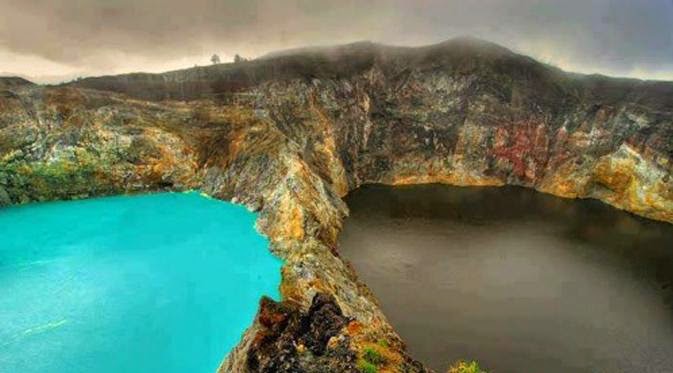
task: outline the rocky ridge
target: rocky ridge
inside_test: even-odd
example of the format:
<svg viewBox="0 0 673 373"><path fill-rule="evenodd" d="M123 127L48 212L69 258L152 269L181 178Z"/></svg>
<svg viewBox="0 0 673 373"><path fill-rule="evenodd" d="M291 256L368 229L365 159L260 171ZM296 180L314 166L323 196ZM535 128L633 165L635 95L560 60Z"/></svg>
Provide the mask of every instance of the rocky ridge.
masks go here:
<svg viewBox="0 0 673 373"><path fill-rule="evenodd" d="M339 257L336 239L348 211L340 197L366 183L404 184L436 182L457 185L518 185L569 198L594 198L645 217L673 223L673 83L645 81L570 74L489 43L472 39L456 39L436 45L416 48L389 47L370 43L293 51L237 64L225 64L159 74L137 74L87 79L56 87L26 85L0 86L0 205L142 191L199 189L215 197L242 203L261 213L257 228L270 238L272 251L283 259L282 305L263 300L256 320L239 345L222 364L221 371L263 371L270 366L279 371L320 371L318 367L362 371L366 353L374 349L381 358L373 367L379 371L417 372L425 369L406 354L403 343L387 322L368 289Z"/></svg>
<svg viewBox="0 0 673 373"><path fill-rule="evenodd" d="M0 77L0 89L3 90L15 88L25 86L31 86L35 84L20 77Z"/></svg>

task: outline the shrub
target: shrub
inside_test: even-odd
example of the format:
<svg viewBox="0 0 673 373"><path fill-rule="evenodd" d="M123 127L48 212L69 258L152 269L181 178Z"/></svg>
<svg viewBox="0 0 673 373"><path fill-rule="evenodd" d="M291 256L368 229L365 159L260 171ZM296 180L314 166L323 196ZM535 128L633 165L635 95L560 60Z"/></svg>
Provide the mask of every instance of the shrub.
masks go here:
<svg viewBox="0 0 673 373"><path fill-rule="evenodd" d="M375 365L380 365L384 363L385 363L385 359L381 354L380 352L375 349L371 347L366 347L363 352L363 359L368 362Z"/></svg>
<svg viewBox="0 0 673 373"><path fill-rule="evenodd" d="M378 368L373 364L363 359L359 359L357 365L358 370L363 373L376 373L378 372Z"/></svg>
<svg viewBox="0 0 673 373"><path fill-rule="evenodd" d="M446 373L487 373L483 369L482 370L476 361L462 361L462 360L453 364Z"/></svg>

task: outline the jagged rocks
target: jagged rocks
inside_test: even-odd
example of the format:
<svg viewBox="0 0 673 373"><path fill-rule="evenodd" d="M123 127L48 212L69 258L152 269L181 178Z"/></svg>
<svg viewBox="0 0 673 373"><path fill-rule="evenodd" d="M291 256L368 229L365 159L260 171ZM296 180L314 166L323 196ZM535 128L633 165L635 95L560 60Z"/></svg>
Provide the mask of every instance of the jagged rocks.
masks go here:
<svg viewBox="0 0 673 373"><path fill-rule="evenodd" d="M357 372L356 363L356 353L350 349L350 338L344 329L350 320L344 316L334 297L323 293L319 293L314 297L308 312L302 313L299 307L288 302L278 303L268 298L263 298L260 303L260 309L256 320L261 326L254 336L254 340L247 352L246 370L250 372L278 373L321 372Z"/></svg>

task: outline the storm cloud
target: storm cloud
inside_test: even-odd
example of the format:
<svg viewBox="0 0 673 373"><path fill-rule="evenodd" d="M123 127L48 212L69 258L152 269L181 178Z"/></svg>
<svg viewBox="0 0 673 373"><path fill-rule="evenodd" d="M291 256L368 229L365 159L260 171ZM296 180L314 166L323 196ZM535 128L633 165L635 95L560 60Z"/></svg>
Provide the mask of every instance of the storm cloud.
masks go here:
<svg viewBox="0 0 673 373"><path fill-rule="evenodd" d="M471 35L495 42L568 70L656 79L673 79L673 0L474 0L359 0L254 0L236 1L190 0L0 0L0 72L9 72L48 80L47 76L92 75L133 71L158 71L208 63L209 55L217 53L228 61L235 53L252 58L275 50L301 46L334 44L365 40L398 45L418 45L434 43L460 35Z"/></svg>

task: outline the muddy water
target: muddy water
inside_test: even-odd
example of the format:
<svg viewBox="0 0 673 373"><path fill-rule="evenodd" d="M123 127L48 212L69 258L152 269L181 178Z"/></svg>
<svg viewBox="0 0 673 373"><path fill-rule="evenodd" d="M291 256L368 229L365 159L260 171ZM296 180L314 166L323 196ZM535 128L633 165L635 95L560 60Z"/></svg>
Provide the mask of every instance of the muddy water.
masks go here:
<svg viewBox="0 0 673 373"><path fill-rule="evenodd" d="M408 344L410 352L418 359L439 371L444 371L450 362L459 359L475 359L492 372L673 372L673 225L647 221L597 202L565 200L518 188L462 188L433 185L407 187L366 186L350 194L347 199L351 212L340 238L340 251L379 298L383 310Z"/></svg>

